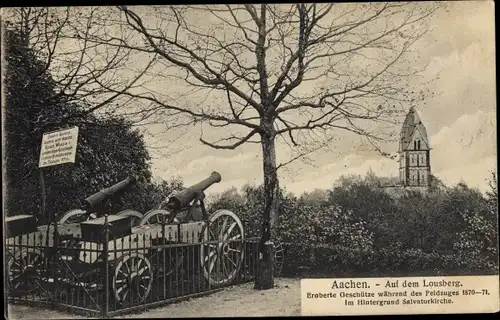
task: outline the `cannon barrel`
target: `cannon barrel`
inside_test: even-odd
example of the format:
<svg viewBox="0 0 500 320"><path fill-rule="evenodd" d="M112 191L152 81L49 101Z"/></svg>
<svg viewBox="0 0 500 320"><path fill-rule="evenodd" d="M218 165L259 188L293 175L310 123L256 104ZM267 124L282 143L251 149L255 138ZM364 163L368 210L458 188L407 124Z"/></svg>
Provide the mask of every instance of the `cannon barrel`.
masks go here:
<svg viewBox="0 0 500 320"><path fill-rule="evenodd" d="M184 208L195 198L198 193L203 191L212 185L221 181L221 175L217 172L212 172L212 174L207 178L191 186L180 191L175 194L169 199L168 204L173 211L178 211Z"/></svg>
<svg viewBox="0 0 500 320"><path fill-rule="evenodd" d="M116 196L123 192L130 186L136 182L136 177L130 177L123 180L110 187L103 189L92 195L84 199L83 202L82 209L88 212L94 211L102 206L106 201L114 196Z"/></svg>

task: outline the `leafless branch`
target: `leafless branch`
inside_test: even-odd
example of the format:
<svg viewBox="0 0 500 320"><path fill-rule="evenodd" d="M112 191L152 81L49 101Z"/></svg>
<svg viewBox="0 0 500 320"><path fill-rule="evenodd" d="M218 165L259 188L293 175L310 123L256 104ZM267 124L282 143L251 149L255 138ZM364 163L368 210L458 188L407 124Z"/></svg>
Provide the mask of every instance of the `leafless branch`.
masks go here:
<svg viewBox="0 0 500 320"><path fill-rule="evenodd" d="M392 3L321 4L290 4L174 6L20 9L16 17L27 40L38 50L58 82L57 96L76 101L87 100L86 112L120 113L135 118L138 124L165 122L166 127L175 128L207 124L215 129L227 129L227 136L211 143L200 137L201 143L216 149L234 149L246 143L259 142L264 145L266 139L252 140L255 133L267 139L282 137L294 148L307 143L305 132L328 136L338 131L348 131L365 137L375 144L388 136L382 132L376 132L370 124L377 124L377 128L391 128L400 114L417 97L411 83L426 66L415 63L417 57L413 51L415 44L429 29L426 21L440 6L438 4Z"/></svg>

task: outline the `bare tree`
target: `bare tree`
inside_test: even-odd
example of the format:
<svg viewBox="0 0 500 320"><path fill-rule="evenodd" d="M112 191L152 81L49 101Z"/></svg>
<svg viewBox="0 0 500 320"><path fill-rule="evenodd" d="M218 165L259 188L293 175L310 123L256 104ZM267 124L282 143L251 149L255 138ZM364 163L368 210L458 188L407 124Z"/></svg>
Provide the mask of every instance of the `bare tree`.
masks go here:
<svg viewBox="0 0 500 320"><path fill-rule="evenodd" d="M56 84L56 91L53 96L48 97L40 103L47 105L61 99L69 104L76 103L84 107L82 112L69 115L61 121L54 123L48 119L39 119L44 124L35 127L39 129L56 124L60 125L72 118L98 112L107 113L117 112L118 106L122 108L130 102L130 98L124 99L122 93L142 84L140 81L152 64L147 62L143 68L131 76L120 77L132 63L131 50L125 48L104 46L89 42L88 38L101 31L102 26L114 23L109 16L109 8L75 7L40 7L36 8L23 7L6 9L4 26L9 29L14 29L21 37L25 45L33 51L39 59L45 63L45 68L39 73L50 72Z"/></svg>
<svg viewBox="0 0 500 320"><path fill-rule="evenodd" d="M437 8L435 4L387 3L267 5L124 7L104 18L96 25L76 28L77 36L90 46L134 52L140 61L147 61L149 84L116 87L113 82L97 81L98 87L109 95L132 99L137 105L133 112L148 118L157 117L172 127L197 124L210 126L211 130L200 137L200 142L215 149L234 149L246 143L259 143L262 149L265 205L256 289L273 288L273 242L278 214L278 168L295 159L328 144L343 130L363 136L375 147L393 134L395 118L416 97L410 84L422 69L413 64L418 53L413 51L414 45L428 30L427 21ZM300 151L290 160L278 165L276 154L277 138ZM221 139L213 138L221 132L227 134Z"/></svg>

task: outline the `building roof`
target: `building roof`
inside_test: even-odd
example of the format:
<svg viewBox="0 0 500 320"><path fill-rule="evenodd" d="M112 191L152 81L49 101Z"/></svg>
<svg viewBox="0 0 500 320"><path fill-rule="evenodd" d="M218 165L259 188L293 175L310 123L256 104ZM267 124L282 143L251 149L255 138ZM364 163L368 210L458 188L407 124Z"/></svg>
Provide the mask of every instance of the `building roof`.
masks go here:
<svg viewBox="0 0 500 320"><path fill-rule="evenodd" d="M417 112L413 106L412 106L407 114L403 124L400 136L400 146L399 151L411 149L410 145L416 132L419 132L422 138L423 144L421 150L430 149L430 147L427 134L426 129L421 120Z"/></svg>

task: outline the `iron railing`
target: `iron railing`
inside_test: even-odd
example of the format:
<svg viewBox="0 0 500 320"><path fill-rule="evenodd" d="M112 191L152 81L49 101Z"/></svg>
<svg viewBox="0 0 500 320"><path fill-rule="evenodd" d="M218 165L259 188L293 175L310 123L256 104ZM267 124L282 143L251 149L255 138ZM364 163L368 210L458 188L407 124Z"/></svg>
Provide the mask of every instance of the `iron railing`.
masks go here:
<svg viewBox="0 0 500 320"><path fill-rule="evenodd" d="M115 238L109 229L106 218L104 233L93 236L92 241L85 240L79 235L61 236L55 227L51 233L41 231L6 239L6 284L9 301L27 303L89 315L108 317L217 291L225 287L250 281L254 278L257 265L258 238L209 241L206 230L197 232L182 229L181 226L163 225L145 226L131 234L124 237Z"/></svg>

